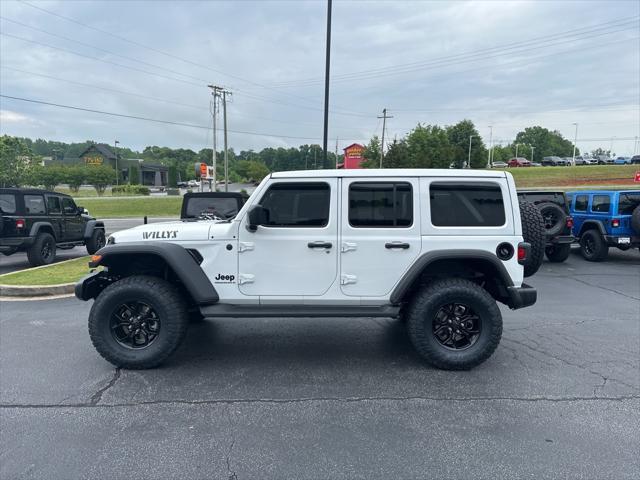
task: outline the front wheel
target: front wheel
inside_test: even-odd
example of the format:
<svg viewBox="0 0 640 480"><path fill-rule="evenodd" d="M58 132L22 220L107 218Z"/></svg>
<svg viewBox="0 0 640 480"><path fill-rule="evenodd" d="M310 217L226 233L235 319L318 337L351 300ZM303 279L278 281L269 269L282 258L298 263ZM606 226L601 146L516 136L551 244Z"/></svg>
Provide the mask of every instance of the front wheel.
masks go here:
<svg viewBox="0 0 640 480"><path fill-rule="evenodd" d="M438 368L448 370L467 370L480 364L491 356L499 344L502 333L502 317L495 301L488 292L475 283L464 279L448 279L434 282L429 285L416 296L407 310L407 325L410 339L418 354L429 363Z"/></svg>
<svg viewBox="0 0 640 480"><path fill-rule="evenodd" d="M545 254L550 262L555 263L561 263L567 260L570 254L571 250L571 244L560 244L562 245L557 245L546 247Z"/></svg>
<svg viewBox="0 0 640 480"><path fill-rule="evenodd" d="M156 367L166 360L179 346L186 333L188 324L187 308L184 300L175 287L161 278L140 275L125 278L110 285L101 292L93 304L89 317L89 332L93 345L102 357L117 367L132 369L144 369Z"/></svg>
<svg viewBox="0 0 640 480"><path fill-rule="evenodd" d="M95 254L100 249L105 246L106 242L104 230L96 228L92 231L92 236L87 240L86 245L87 252L91 255Z"/></svg>

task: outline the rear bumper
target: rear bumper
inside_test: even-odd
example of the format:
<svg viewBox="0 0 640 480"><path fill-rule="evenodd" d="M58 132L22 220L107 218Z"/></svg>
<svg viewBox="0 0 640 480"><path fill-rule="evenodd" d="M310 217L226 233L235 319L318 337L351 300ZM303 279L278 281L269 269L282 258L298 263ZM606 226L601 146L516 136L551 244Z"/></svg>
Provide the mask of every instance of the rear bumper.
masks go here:
<svg viewBox="0 0 640 480"><path fill-rule="evenodd" d="M626 235L622 234L620 235L605 235L604 238L608 245L609 246L613 246L617 247L622 246L635 247L640 246L640 236L632 235ZM629 239L629 242L621 242L620 239Z"/></svg>
<svg viewBox="0 0 640 480"><path fill-rule="evenodd" d="M523 283L521 287L512 286L507 288L509 296L509 300L507 304L511 309L517 309L526 307L535 304L537 299L537 291L535 288Z"/></svg>
<svg viewBox="0 0 640 480"><path fill-rule="evenodd" d="M32 245L36 238L30 237L4 237L0 239L0 252L7 251L15 250L17 248L28 247Z"/></svg>
<svg viewBox="0 0 640 480"><path fill-rule="evenodd" d="M573 243L576 239L573 235L561 235L554 237L548 238L546 243L548 247L549 246L557 245L562 244L569 244Z"/></svg>

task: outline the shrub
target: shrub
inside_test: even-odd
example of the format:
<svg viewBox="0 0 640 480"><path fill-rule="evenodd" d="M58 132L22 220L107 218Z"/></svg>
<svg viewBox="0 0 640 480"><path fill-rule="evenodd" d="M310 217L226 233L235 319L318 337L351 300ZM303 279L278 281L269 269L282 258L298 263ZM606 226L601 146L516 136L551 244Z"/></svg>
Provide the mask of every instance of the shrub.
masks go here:
<svg viewBox="0 0 640 480"><path fill-rule="evenodd" d="M108 166L93 166L87 167L87 182L95 187L98 196L102 196L108 186L113 184L116 177L116 173L114 169Z"/></svg>
<svg viewBox="0 0 640 480"><path fill-rule="evenodd" d="M148 187L140 185L120 185L112 188L112 195L117 196L142 195L146 196L150 195L150 190Z"/></svg>
<svg viewBox="0 0 640 480"><path fill-rule="evenodd" d="M65 167L63 170L63 181L69 185L69 189L74 193L77 193L79 190L81 185L86 181L87 175L87 169L85 166L76 166Z"/></svg>

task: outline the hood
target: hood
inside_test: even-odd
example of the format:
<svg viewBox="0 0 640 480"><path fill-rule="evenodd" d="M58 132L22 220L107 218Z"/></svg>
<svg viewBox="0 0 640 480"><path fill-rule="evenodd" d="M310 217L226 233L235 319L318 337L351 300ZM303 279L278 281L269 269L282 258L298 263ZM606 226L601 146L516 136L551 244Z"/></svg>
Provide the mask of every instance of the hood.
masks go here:
<svg viewBox="0 0 640 480"><path fill-rule="evenodd" d="M235 226L235 222L195 221L176 221L174 222L165 222L142 225L129 229L116 232L111 235L116 244L121 243L147 241L169 241L175 243L186 241L222 240L232 238L233 234L231 233Z"/></svg>

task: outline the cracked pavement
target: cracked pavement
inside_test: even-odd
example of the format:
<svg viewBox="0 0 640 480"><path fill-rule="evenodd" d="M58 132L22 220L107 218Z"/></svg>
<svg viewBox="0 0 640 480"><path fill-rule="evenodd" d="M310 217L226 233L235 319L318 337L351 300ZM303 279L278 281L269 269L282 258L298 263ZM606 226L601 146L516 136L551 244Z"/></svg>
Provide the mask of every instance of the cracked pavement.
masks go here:
<svg viewBox="0 0 640 480"><path fill-rule="evenodd" d="M426 367L412 351L401 323L391 319L223 319L192 325L183 346L164 367L147 371L119 370L102 360L89 343L86 321L90 304L70 299L0 303L0 478L180 478L213 479L280 478L638 478L640 471L640 267L639 252L612 252L609 262L589 264L574 253L565 264L547 264L528 282L539 289L539 302L533 307L513 312L504 309L504 335L495 355L484 364L470 372L445 372Z"/></svg>

